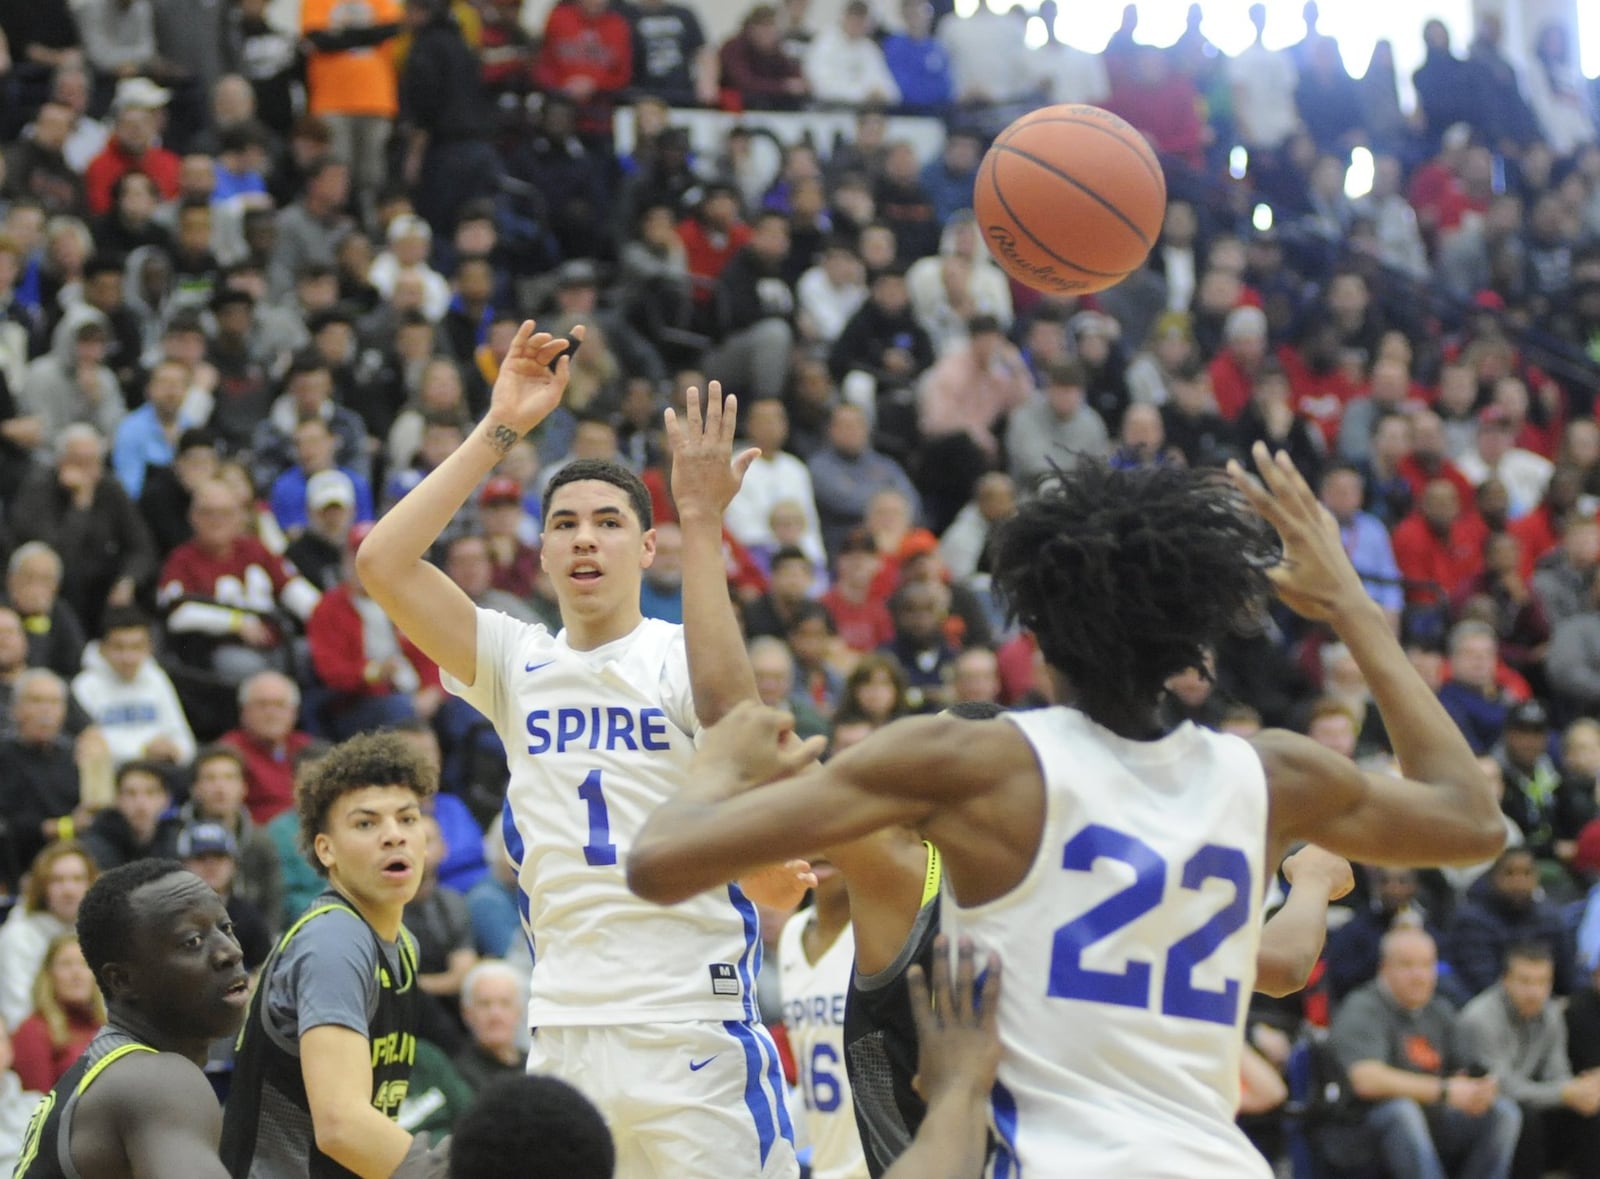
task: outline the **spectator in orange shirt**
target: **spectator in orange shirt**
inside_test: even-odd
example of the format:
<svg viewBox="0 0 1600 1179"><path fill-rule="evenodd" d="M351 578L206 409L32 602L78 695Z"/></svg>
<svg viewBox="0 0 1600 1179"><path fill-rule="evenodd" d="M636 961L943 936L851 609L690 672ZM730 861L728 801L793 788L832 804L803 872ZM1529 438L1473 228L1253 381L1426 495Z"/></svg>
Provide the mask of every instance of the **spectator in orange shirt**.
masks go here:
<svg viewBox="0 0 1600 1179"><path fill-rule="evenodd" d="M141 77L119 82L113 108L115 121L112 135L105 147L87 166L84 179L87 203L91 214L102 217L112 211L114 186L126 173L137 172L148 175L165 201L178 196L180 164L179 156L157 144L160 113L170 99L170 92Z"/></svg>
<svg viewBox="0 0 1600 1179"><path fill-rule="evenodd" d="M402 31L402 10L399 0L302 0L301 33L310 46L306 67L308 114L322 119L330 130L335 154L349 166L353 190L364 203L371 203L387 176L386 144L398 109L397 71L388 42Z"/></svg>
<svg viewBox="0 0 1600 1179"><path fill-rule="evenodd" d="M580 134L609 136L612 102L631 82L633 68L631 28L626 18L605 0L578 0L556 5L550 12L534 74L536 83L541 89L563 93L577 105Z"/></svg>

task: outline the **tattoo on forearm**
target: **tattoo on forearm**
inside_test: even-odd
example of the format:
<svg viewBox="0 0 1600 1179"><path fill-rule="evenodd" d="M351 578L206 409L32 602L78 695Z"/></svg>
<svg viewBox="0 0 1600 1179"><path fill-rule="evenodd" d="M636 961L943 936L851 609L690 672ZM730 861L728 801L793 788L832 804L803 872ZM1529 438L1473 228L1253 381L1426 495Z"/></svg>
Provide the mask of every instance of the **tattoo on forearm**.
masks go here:
<svg viewBox="0 0 1600 1179"><path fill-rule="evenodd" d="M488 443L502 455L507 453L520 439L519 434L506 425L500 424L491 425L488 432Z"/></svg>

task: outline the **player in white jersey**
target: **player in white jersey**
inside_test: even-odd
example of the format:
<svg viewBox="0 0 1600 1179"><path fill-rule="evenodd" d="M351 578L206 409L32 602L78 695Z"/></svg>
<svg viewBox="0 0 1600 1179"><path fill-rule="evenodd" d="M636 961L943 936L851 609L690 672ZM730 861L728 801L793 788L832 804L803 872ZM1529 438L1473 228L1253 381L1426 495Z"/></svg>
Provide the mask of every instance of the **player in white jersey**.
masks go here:
<svg viewBox="0 0 1600 1179"><path fill-rule="evenodd" d="M442 666L445 685L491 719L507 750L511 773L502 820L506 846L517 873L519 907L535 956L529 1016L535 1032L528 1068L557 1075L584 1091L605 1114L616 1139L619 1179L768 1179L798 1173L775 1046L756 1019L754 989L760 951L754 899L734 883L671 914L644 904L628 892L622 869L630 844L654 807L673 796L688 775L698 727L757 694L725 583L720 519L755 451L731 459L734 407L713 384L703 425L696 391L690 391L686 423L667 415L674 456L673 489L683 533L685 621L682 627L641 617L640 577L655 555L649 494L637 477L619 464L577 461L562 468L545 492L541 561L561 609L563 627L558 633L475 607L462 591L422 557L452 516L511 446L559 404L568 376L567 344L526 324L519 332L497 378L488 415L466 442L376 525L359 551L359 571L369 591L407 635ZM762 900L794 904L811 878L769 874Z"/></svg>
<svg viewBox="0 0 1600 1179"><path fill-rule="evenodd" d="M818 882L812 906L793 915L782 929L778 951L782 1005L804 1106L812 1179L868 1179L868 1168L858 1133L846 1065L845 1042L845 1011L855 959L849 895L843 874L826 861L811 861Z"/></svg>
<svg viewBox="0 0 1600 1179"><path fill-rule="evenodd" d="M1336 525L1286 458L1256 449L1263 485L1235 465L1230 486L1212 473L1085 464L1045 485L1000 531L994 557L994 583L1038 642L1063 706L982 722L939 717L899 720L822 766L773 782L802 765L804 751L778 741L791 722L775 710L739 709L704 738L692 790L657 811L634 847L629 884L652 899L676 903L748 865L810 847L829 847L890 824L912 824L940 849L945 869L944 926L1003 958L1009 980L1000 1011L1003 1059L991 1103L995 1176L1116 1176L1120 1179L1268 1176L1268 1167L1234 1126L1242 1036L1265 873L1291 842L1310 838L1336 854L1376 864L1464 864L1492 856L1504 840L1498 803L1462 736L1410 664L1344 552ZM1207 647L1260 619L1272 587L1291 609L1330 626L1363 668L1409 779L1372 774L1302 736L1269 730L1249 740L1184 726L1163 731L1158 710L1168 678L1204 664ZM1244 499L1277 530L1280 546Z"/></svg>

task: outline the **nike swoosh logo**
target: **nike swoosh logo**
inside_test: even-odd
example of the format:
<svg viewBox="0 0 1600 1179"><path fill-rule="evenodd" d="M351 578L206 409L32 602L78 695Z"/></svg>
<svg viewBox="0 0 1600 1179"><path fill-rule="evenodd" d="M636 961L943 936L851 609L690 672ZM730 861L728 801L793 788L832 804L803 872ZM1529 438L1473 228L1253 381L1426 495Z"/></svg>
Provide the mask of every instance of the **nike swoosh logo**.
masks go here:
<svg viewBox="0 0 1600 1179"><path fill-rule="evenodd" d="M539 663L530 663L525 666L525 672L534 672L554 662L554 660L547 660Z"/></svg>
<svg viewBox="0 0 1600 1179"><path fill-rule="evenodd" d="M701 1061L697 1062L691 1060L689 1067L691 1071L697 1072L704 1068L713 1062L718 1057L714 1056Z"/></svg>

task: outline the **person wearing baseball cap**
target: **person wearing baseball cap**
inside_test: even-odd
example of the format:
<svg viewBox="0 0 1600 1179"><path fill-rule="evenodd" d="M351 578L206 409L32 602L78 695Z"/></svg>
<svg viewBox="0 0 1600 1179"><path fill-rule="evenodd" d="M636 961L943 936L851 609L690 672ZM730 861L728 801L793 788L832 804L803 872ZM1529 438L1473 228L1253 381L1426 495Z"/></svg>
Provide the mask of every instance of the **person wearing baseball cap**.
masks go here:
<svg viewBox="0 0 1600 1179"><path fill-rule="evenodd" d="M100 154L90 161L84 173L86 201L90 213L97 217L110 213L113 203L113 188L124 174L136 171L149 175L164 201L176 198L179 192L180 159L175 153L159 145L160 112L170 98L169 92L142 76L120 81L113 102L114 120L112 136Z"/></svg>
<svg viewBox="0 0 1600 1179"><path fill-rule="evenodd" d="M307 520L305 529L291 542L285 554L311 583L324 592L339 584L343 577L342 564L346 540L355 518L356 499L354 484L345 472L337 470L319 472L306 481Z"/></svg>
<svg viewBox="0 0 1600 1179"><path fill-rule="evenodd" d="M1527 843L1541 859L1554 859L1556 841L1571 840L1577 829L1563 831L1562 812L1570 808L1562 806L1561 773L1551 754L1551 723L1543 703L1530 698L1511 707L1506 714L1502 739L1492 754L1501 767L1505 787L1500 806L1522 831Z"/></svg>
<svg viewBox="0 0 1600 1179"><path fill-rule="evenodd" d="M527 515L523 488L515 479L497 475L487 481L479 495L480 518L492 566L491 585L496 589L526 600L533 596L540 575L539 550L521 538L522 526Z"/></svg>
<svg viewBox="0 0 1600 1179"><path fill-rule="evenodd" d="M1495 403L1487 406L1478 415L1478 430L1475 445L1457 460L1458 469L1476 487L1492 476L1498 478L1506 487L1511 499L1510 518L1518 519L1538 506L1555 466L1550 460L1516 444L1517 424L1502 404ZM1515 384L1525 399L1527 392L1518 378L1508 378L1508 382Z"/></svg>
<svg viewBox="0 0 1600 1179"><path fill-rule="evenodd" d="M234 893L234 882L238 868L238 847L234 836L222 823L205 821L188 824L180 833L177 840L176 857L191 871L205 881L222 900L234 927L233 932L243 952L245 969L253 973L264 963L272 948L272 936L264 916L254 904Z"/></svg>

